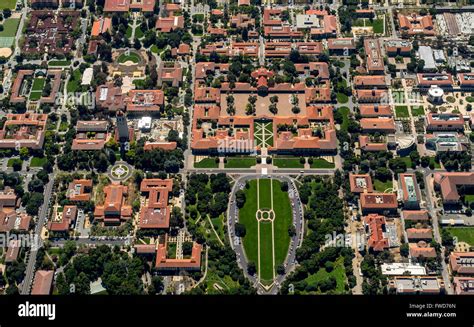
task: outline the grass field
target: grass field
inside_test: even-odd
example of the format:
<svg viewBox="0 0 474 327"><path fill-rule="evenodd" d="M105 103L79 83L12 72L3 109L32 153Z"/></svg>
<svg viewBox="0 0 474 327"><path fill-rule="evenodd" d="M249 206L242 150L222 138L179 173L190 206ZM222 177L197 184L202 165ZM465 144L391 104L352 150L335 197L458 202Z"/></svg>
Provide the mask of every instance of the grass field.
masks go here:
<svg viewBox="0 0 474 327"><path fill-rule="evenodd" d="M304 168L304 164L301 164L300 162L300 158L277 158L273 159L273 164L278 167L281 168Z"/></svg>
<svg viewBox="0 0 474 327"><path fill-rule="evenodd" d="M204 159L198 162L195 162L194 165L195 168L218 168L218 163L216 163L215 158L204 158Z"/></svg>
<svg viewBox="0 0 474 327"><path fill-rule="evenodd" d="M43 78L35 78L32 86L30 96L29 95L30 100L35 101L39 100L41 98L43 89L45 85L45 79Z"/></svg>
<svg viewBox="0 0 474 327"><path fill-rule="evenodd" d="M422 116L426 113L424 111L424 107L422 106L412 106L411 108L411 112L412 116Z"/></svg>
<svg viewBox="0 0 474 327"><path fill-rule="evenodd" d="M244 206L239 212L239 222L246 226L246 234L243 240L244 249L248 260L255 263L259 272L260 281L265 284L271 283L275 275L275 267L283 263L286 257L288 250L290 238L288 234L288 229L291 225L292 221L292 217L291 206L287 192L281 191L281 182L277 180L265 179L259 179L249 181L250 187L245 190L246 194L246 202ZM275 215L273 221L265 220L257 221L257 210L272 209Z"/></svg>
<svg viewBox="0 0 474 327"><path fill-rule="evenodd" d="M72 75L69 80L67 84L67 92L69 93L73 93L77 91L80 87L82 85L80 85L82 81L82 77L81 73L79 69L75 69L77 70L74 70Z"/></svg>
<svg viewBox="0 0 474 327"><path fill-rule="evenodd" d="M263 148L265 147L273 146L273 124L270 122L255 122L254 125L254 137L256 141L257 146L259 146Z"/></svg>
<svg viewBox="0 0 474 327"><path fill-rule="evenodd" d="M320 158L313 158L313 163L309 166L312 168L330 169L335 167L334 163L329 162L324 159Z"/></svg>
<svg viewBox="0 0 474 327"><path fill-rule="evenodd" d="M69 60L52 60L48 62L48 66L63 67L69 66L71 63L71 61Z"/></svg>
<svg viewBox="0 0 474 327"><path fill-rule="evenodd" d="M0 32L0 37L15 37L17 32L18 27L20 22L20 19L16 18L9 18L3 22L3 24L4 30ZM0 6L1 8L1 3Z"/></svg>
<svg viewBox="0 0 474 327"><path fill-rule="evenodd" d="M0 10L7 9L15 9L16 7L16 0L3 0L1 1L0 2Z"/></svg>
<svg viewBox="0 0 474 327"><path fill-rule="evenodd" d="M381 181L382 180L375 179L373 183L374 185L375 190L379 192L383 192L388 189L391 188L393 188L393 182L390 180L389 180L385 182Z"/></svg>
<svg viewBox="0 0 474 327"><path fill-rule="evenodd" d="M337 93L336 95L337 101L338 103L343 104L347 103L349 100L348 96L346 94L342 93Z"/></svg>
<svg viewBox="0 0 474 327"><path fill-rule="evenodd" d="M252 166L256 165L256 159L252 157L251 158L243 157L241 158L227 158L227 162L224 164L225 168L249 168Z"/></svg>
<svg viewBox="0 0 474 327"><path fill-rule="evenodd" d="M343 118L343 121L340 126L341 128L341 130L346 131L348 130L349 119L350 109L347 107L341 107L337 109L341 114Z"/></svg>
<svg viewBox="0 0 474 327"><path fill-rule="evenodd" d="M469 244L470 246L474 246L474 228L466 227L447 227L446 229L453 237L457 237L457 241L460 242L465 242Z"/></svg>
<svg viewBox="0 0 474 327"><path fill-rule="evenodd" d="M45 157L39 158L41 157L34 157L31 159L30 166L31 167L41 167L47 162L47 158Z"/></svg>
<svg viewBox="0 0 474 327"><path fill-rule="evenodd" d="M118 58L118 62L120 63L124 63L128 61L130 61L136 64L140 62L140 56L137 54L133 52L131 52L128 55L124 53L119 56Z"/></svg>
<svg viewBox="0 0 474 327"><path fill-rule="evenodd" d="M407 106L396 106L395 109L396 117L401 118L405 118L409 117L409 113L408 108Z"/></svg>
<svg viewBox="0 0 474 327"><path fill-rule="evenodd" d="M310 285L317 287L318 284L332 276L336 279L337 284L336 289L336 293L340 294L344 292L345 288L346 274L345 275L344 260L342 256L335 261L334 269L330 272L327 272L325 268L320 268L316 273L309 276L304 280Z"/></svg>

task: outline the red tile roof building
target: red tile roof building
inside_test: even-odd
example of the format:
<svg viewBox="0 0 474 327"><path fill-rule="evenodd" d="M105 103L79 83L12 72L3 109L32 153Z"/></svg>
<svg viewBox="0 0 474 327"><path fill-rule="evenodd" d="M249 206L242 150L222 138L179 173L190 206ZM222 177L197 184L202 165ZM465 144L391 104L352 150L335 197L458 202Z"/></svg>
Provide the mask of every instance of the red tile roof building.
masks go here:
<svg viewBox="0 0 474 327"><path fill-rule="evenodd" d="M409 252L412 258L436 258L437 255L436 250L434 247L430 247L429 244L424 241L420 241L417 243L410 243L409 246Z"/></svg>
<svg viewBox="0 0 474 327"><path fill-rule="evenodd" d="M465 123L462 114L442 113L430 113L426 117L427 126L426 127L427 131L460 131L464 130L464 125Z"/></svg>
<svg viewBox="0 0 474 327"><path fill-rule="evenodd" d="M108 83L105 85L99 86L96 91L96 103L98 107L103 109L109 112L116 112L125 109L125 104L123 100L124 99L121 88L113 85L113 83Z"/></svg>
<svg viewBox="0 0 474 327"><path fill-rule="evenodd" d="M418 87L425 88L429 88L432 86L437 86L443 88L450 88L452 87L454 82L453 79L452 75L449 73L418 73L417 76Z"/></svg>
<svg viewBox="0 0 474 327"><path fill-rule="evenodd" d="M172 31L174 31L185 28L184 27L184 17L182 16L175 16L171 17L159 17L156 22L156 28L159 32L168 33Z"/></svg>
<svg viewBox="0 0 474 327"><path fill-rule="evenodd" d="M382 251L389 248L389 241L386 235L385 224L386 224L385 217L377 214L371 214L363 218L366 226L366 229L368 233L368 248L374 251Z"/></svg>
<svg viewBox="0 0 474 327"><path fill-rule="evenodd" d="M409 241L429 240L433 239L432 238L432 229L430 228L408 228L407 230L406 228L407 237Z"/></svg>
<svg viewBox="0 0 474 327"><path fill-rule="evenodd" d="M459 275L463 275L467 274L470 275L474 274L474 252L451 252L449 259L450 267L452 272L456 273Z"/></svg>
<svg viewBox="0 0 474 327"><path fill-rule="evenodd" d="M134 11L153 12L155 5L156 0L105 0L104 12L127 12L131 10Z"/></svg>
<svg viewBox="0 0 474 327"><path fill-rule="evenodd" d="M169 228L170 216L171 209L168 203L169 194L172 190L173 182L170 178L165 180L159 179L143 179L140 186L140 191L147 194L144 205L143 205L140 210L139 229L154 229Z"/></svg>
<svg viewBox="0 0 474 327"><path fill-rule="evenodd" d="M455 203L459 202L460 198L458 191L458 187L462 186L466 186L470 187L474 186L474 172L438 172L434 174L434 181L435 187L439 189L444 203Z"/></svg>
<svg viewBox="0 0 474 327"><path fill-rule="evenodd" d="M92 180L80 179L75 179L69 184L67 194L67 198L71 201L89 201L91 197L92 185L93 185Z"/></svg>
<svg viewBox="0 0 474 327"><path fill-rule="evenodd" d="M384 74L384 65L383 58L381 54L379 41L376 39L364 39L364 47L366 56L367 66L367 70L369 74Z"/></svg>
<svg viewBox="0 0 474 327"><path fill-rule="evenodd" d="M352 54L356 49L355 44L355 42L353 38L332 38L327 40L327 44L330 54L335 54L348 56Z"/></svg>
<svg viewBox="0 0 474 327"><path fill-rule="evenodd" d="M387 143L375 142L371 141L371 137L367 135L359 135L359 146L361 150L369 152L386 151L387 151L388 148Z"/></svg>
<svg viewBox="0 0 474 327"><path fill-rule="evenodd" d="M360 202L361 208L363 213L383 213L387 212L390 213L394 213L397 211L398 205L397 197L395 193L362 193L360 196Z"/></svg>
<svg viewBox="0 0 474 327"><path fill-rule="evenodd" d="M158 244L156 255L155 268L158 270L200 270L201 263L202 245L197 243L193 243L192 251L190 259L173 259L167 258L168 235L166 235L164 244Z"/></svg>
<svg viewBox="0 0 474 327"><path fill-rule="evenodd" d="M71 225L76 221L77 213L77 206L64 206L63 210L59 219L57 219L53 218L52 220L48 222L48 226L47 227L49 231L53 232L57 232L66 233L68 232Z"/></svg>
<svg viewBox="0 0 474 327"><path fill-rule="evenodd" d="M128 194L128 187L123 185L114 184L110 184L105 187L103 191L105 194L105 202L101 205L96 205L94 212L94 217L96 220L103 221L107 225L116 225L131 218L132 214L132 207L126 203L126 197Z"/></svg>
<svg viewBox="0 0 474 327"><path fill-rule="evenodd" d="M415 14L407 15L398 14L398 19L400 30L403 34L413 35L417 35L434 36L435 34L434 25L433 20L431 15L422 16L414 13Z"/></svg>
<svg viewBox="0 0 474 327"><path fill-rule="evenodd" d="M474 277L460 277L458 276L453 278L453 284L456 296L457 295L474 295Z"/></svg>
<svg viewBox="0 0 474 327"><path fill-rule="evenodd" d="M41 149L43 146L46 128L48 114L37 114L28 112L24 114L7 114L5 123L2 130L0 130L0 149L5 148L13 149L23 147L33 149Z"/></svg>
<svg viewBox="0 0 474 327"><path fill-rule="evenodd" d="M101 17L94 22L92 27L91 36L95 37L98 36L103 33L107 32L111 32L111 18L105 17Z"/></svg>
<svg viewBox="0 0 474 327"><path fill-rule="evenodd" d="M148 114L146 115L159 114L164 106L164 94L162 90L130 90L127 95L124 99L126 110L128 114Z"/></svg>
<svg viewBox="0 0 474 327"><path fill-rule="evenodd" d="M171 67L169 63L161 62L161 63L158 70L158 86L160 86L164 83L170 84L170 85L174 87L178 87L181 84L183 76L183 72L181 66L176 62Z"/></svg>
<svg viewBox="0 0 474 327"><path fill-rule="evenodd" d="M395 123L393 118L389 117L382 117L378 118L364 118L360 119L360 125L363 131L366 132L373 132L394 133L395 131Z"/></svg>
<svg viewBox="0 0 474 327"><path fill-rule="evenodd" d="M39 270L37 271L36 271L34 280L32 288L31 295L49 295L51 292L54 276L54 271Z"/></svg>
<svg viewBox="0 0 474 327"><path fill-rule="evenodd" d="M356 174L350 173L349 176L350 185L350 189L352 193L372 193L373 191L373 186L371 178L369 174Z"/></svg>

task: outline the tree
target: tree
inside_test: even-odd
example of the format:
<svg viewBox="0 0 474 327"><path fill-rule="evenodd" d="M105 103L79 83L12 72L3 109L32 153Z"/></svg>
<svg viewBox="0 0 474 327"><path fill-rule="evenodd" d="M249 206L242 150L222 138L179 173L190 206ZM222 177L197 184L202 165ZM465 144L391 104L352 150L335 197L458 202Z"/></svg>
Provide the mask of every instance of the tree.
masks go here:
<svg viewBox="0 0 474 327"><path fill-rule="evenodd" d="M255 274L257 270L256 268L256 264L253 262L249 262L247 267L247 271L249 275L253 275Z"/></svg>
<svg viewBox="0 0 474 327"><path fill-rule="evenodd" d="M153 276L151 280L151 284L149 286L148 290L148 294L153 295L157 294L162 292L164 288L162 277L158 276Z"/></svg>
<svg viewBox="0 0 474 327"><path fill-rule="evenodd" d="M245 225L244 225L240 223L236 223L235 226L235 232L236 236L241 237L245 237L246 233L246 229Z"/></svg>
<svg viewBox="0 0 474 327"><path fill-rule="evenodd" d="M246 196L244 191L242 190L238 190L236 193L236 203L238 208L242 208L244 205L246 201Z"/></svg>
<svg viewBox="0 0 474 327"><path fill-rule="evenodd" d="M20 158L23 160L27 159L29 155L29 151L28 148L24 147L21 147L19 151Z"/></svg>
<svg viewBox="0 0 474 327"><path fill-rule="evenodd" d="M408 257L409 253L409 245L406 243L405 243L400 246L400 255L404 257Z"/></svg>
<svg viewBox="0 0 474 327"><path fill-rule="evenodd" d="M276 271L279 275L284 275L285 273L285 269L284 265L281 264L277 266Z"/></svg>

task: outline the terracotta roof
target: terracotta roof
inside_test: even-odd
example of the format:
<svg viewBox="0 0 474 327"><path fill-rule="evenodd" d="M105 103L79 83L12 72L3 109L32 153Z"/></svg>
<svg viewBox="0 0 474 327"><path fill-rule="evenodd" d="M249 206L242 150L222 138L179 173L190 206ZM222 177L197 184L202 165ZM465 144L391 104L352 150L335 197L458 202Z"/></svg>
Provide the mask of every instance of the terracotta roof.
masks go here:
<svg viewBox="0 0 474 327"><path fill-rule="evenodd" d="M426 210L403 210L402 213L405 220L418 221L428 221L429 219L428 211Z"/></svg>
<svg viewBox="0 0 474 327"><path fill-rule="evenodd" d="M409 228L407 229L406 230L407 236L409 240L416 240L431 239L432 237L432 229L430 228Z"/></svg>
<svg viewBox="0 0 474 327"><path fill-rule="evenodd" d="M389 243L388 239L385 235L385 217L377 214L371 214L363 218L364 222L367 226L369 231L368 238L368 247L375 251L382 251L385 249L389 248Z"/></svg>
<svg viewBox="0 0 474 327"><path fill-rule="evenodd" d="M129 9L136 10L140 10L144 12L153 12L155 5L155 0L142 0L138 1L130 0L105 0L104 12L125 12L131 10Z"/></svg>
<svg viewBox="0 0 474 327"><path fill-rule="evenodd" d="M474 274L474 252L451 252L449 259L451 269L458 274Z"/></svg>
<svg viewBox="0 0 474 327"><path fill-rule="evenodd" d="M91 194L92 186L93 185L92 180L82 179L75 179L69 184L67 194L68 199L72 201L89 201L90 199Z"/></svg>
<svg viewBox="0 0 474 327"><path fill-rule="evenodd" d="M360 196L360 202L362 209L378 209L382 210L389 209L397 209L398 207L397 197L395 193L362 193Z"/></svg>
<svg viewBox="0 0 474 327"><path fill-rule="evenodd" d="M159 179L143 179L140 186L140 191L148 194L145 202L140 211L139 229L145 229L169 228L170 212L171 210L168 204L168 198L173 186L173 182L170 178L165 180Z"/></svg>
<svg viewBox="0 0 474 327"><path fill-rule="evenodd" d="M412 243L409 244L409 251L411 256L415 258L423 257L426 258L435 258L437 255L435 248L429 246L426 242L422 241L421 241L417 243L416 244Z"/></svg>
<svg viewBox="0 0 474 327"><path fill-rule="evenodd" d="M394 132L395 132L395 123L393 119L394 118L379 117L381 118L364 118L360 119L360 125L363 131L369 131L367 132L373 131Z"/></svg>
<svg viewBox="0 0 474 327"><path fill-rule="evenodd" d="M462 114L440 113L430 113L426 116L427 126L427 130L431 131L434 130L463 130L465 122Z"/></svg>
<svg viewBox="0 0 474 327"><path fill-rule="evenodd" d="M423 16L412 13L414 14L406 15L398 14L398 18L400 30L409 34L410 35L422 34L424 35L431 36L435 35L433 20L431 15L427 15Z"/></svg>
<svg viewBox="0 0 474 327"><path fill-rule="evenodd" d="M199 270L201 265L201 259L202 247L200 244L196 243L193 244L192 253L190 259L171 259L167 258L167 245L168 241L166 240L164 244L159 244L157 249L155 265L155 268L159 270L181 270L179 269L188 270Z"/></svg>
<svg viewBox="0 0 474 327"><path fill-rule="evenodd" d="M91 36L99 36L99 35L108 31L110 32L111 30L111 18L105 17L101 17L94 22L92 27Z"/></svg>
<svg viewBox="0 0 474 327"><path fill-rule="evenodd" d="M359 135L359 145L362 150L371 152L372 151L386 151L388 148L386 143L378 143L372 142L370 141L370 137L366 135Z"/></svg>
<svg viewBox="0 0 474 327"><path fill-rule="evenodd" d="M51 291L54 275L54 271L38 270L35 274L35 276L32 288L31 295L49 295Z"/></svg>
<svg viewBox="0 0 474 327"><path fill-rule="evenodd" d="M387 85L385 80L385 76L375 75L377 76L371 76L359 75L354 77L354 83L356 88L371 88L375 87L380 88L387 88Z"/></svg>
<svg viewBox="0 0 474 327"><path fill-rule="evenodd" d="M373 186L371 178L369 174L356 174L351 173L349 174L350 188L351 192L356 193L365 193L363 192L372 193L373 191Z"/></svg>
<svg viewBox="0 0 474 327"><path fill-rule="evenodd" d="M372 105L360 105L359 107L360 113L362 117L370 117L374 118L383 116L392 117L393 115L392 110L390 105L384 105L374 104Z"/></svg>
<svg viewBox="0 0 474 327"><path fill-rule="evenodd" d="M440 187L442 197L444 202L455 202L459 201L460 197L458 192L457 187L463 185L467 185L471 186L474 185L474 172L438 172L434 174L434 184Z"/></svg>

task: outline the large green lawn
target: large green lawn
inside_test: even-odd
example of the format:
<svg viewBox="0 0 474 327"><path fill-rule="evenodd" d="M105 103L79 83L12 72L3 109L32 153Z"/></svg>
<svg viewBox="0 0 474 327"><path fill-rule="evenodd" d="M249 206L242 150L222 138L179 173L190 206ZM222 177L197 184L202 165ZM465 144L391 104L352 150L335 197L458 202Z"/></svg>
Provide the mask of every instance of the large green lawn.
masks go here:
<svg viewBox="0 0 474 327"><path fill-rule="evenodd" d="M460 242L464 242L468 243L471 247L474 246L474 228L468 227L447 227L446 229L453 237L457 237L457 241Z"/></svg>
<svg viewBox="0 0 474 327"><path fill-rule="evenodd" d="M45 164L46 164L48 160L47 159L46 157L41 157L43 158L38 157L34 157L31 159L30 166L31 167L41 167Z"/></svg>
<svg viewBox="0 0 474 327"><path fill-rule="evenodd" d="M45 79L43 78L36 78L33 80L33 84L31 90L30 97L29 95L30 100L35 101L39 100L41 98L43 89L45 85Z"/></svg>
<svg viewBox="0 0 474 327"><path fill-rule="evenodd" d="M349 118L350 110L349 108L344 106L345 107L340 107L336 110L341 113L343 120L340 126L341 128L341 130L346 131L348 130Z"/></svg>
<svg viewBox="0 0 474 327"><path fill-rule="evenodd" d="M254 158L249 158L243 157L241 158L226 158L227 162L225 164L225 168L249 168L252 166L256 165L256 159Z"/></svg>
<svg viewBox="0 0 474 327"><path fill-rule="evenodd" d="M344 265L344 257L339 257L334 264L334 268L331 272L327 272L325 268L321 268L314 274L308 276L305 280L309 285L316 286L321 282L327 279L332 276L336 279L337 285L335 291L339 294L343 293L345 289L346 277Z"/></svg>
<svg viewBox="0 0 474 327"><path fill-rule="evenodd" d="M346 94L342 93L337 93L336 96L337 102L341 104L344 104L348 102L349 100L348 96Z"/></svg>
<svg viewBox="0 0 474 327"><path fill-rule="evenodd" d="M399 118L405 118L409 117L409 113L408 108L407 106L396 106L395 109L396 116Z"/></svg>
<svg viewBox="0 0 474 327"><path fill-rule="evenodd" d="M140 56L137 54L133 52L131 52L128 55L124 53L119 56L118 61L120 63L124 63L128 61L130 61L136 64L140 62Z"/></svg>
<svg viewBox="0 0 474 327"><path fill-rule="evenodd" d="M218 168L218 162L217 164L215 158L205 158L198 162L196 162L194 163L194 167L197 168Z"/></svg>
<svg viewBox="0 0 474 327"><path fill-rule="evenodd" d="M256 219L256 213L258 209L269 209L273 206L275 217L273 223L274 240L272 240L272 224L267 221L260 221L260 260L261 267L260 272L262 281L272 281L274 270L276 266L283 263L287 255L290 239L288 234L288 230L292 222L292 211L290 201L287 193L281 190L281 182L277 180L265 179L249 181L250 188L245 189L246 195L246 202L244 207L239 210L239 222L246 226L246 234L243 240L244 249L248 260L255 263L258 270L258 223ZM275 267L273 266L273 245L275 254ZM258 187L259 199L257 201L257 183L260 183Z"/></svg>
<svg viewBox="0 0 474 327"><path fill-rule="evenodd" d="M9 18L3 22L3 27L4 27L3 31L0 32L0 37L15 37L17 32L18 27L20 22L20 19L16 18ZM0 1L0 9L1 7L1 2L3 1Z"/></svg>
<svg viewBox="0 0 474 327"><path fill-rule="evenodd" d="M301 164L300 162L300 158L277 158L273 159L273 164L278 167L281 168L304 168L304 164Z"/></svg>
<svg viewBox="0 0 474 327"><path fill-rule="evenodd" d="M325 159L319 158L313 158L313 163L309 166L312 168L328 169L336 167L335 166L335 164L331 162L326 161Z"/></svg>
<svg viewBox="0 0 474 327"><path fill-rule="evenodd" d="M260 266L261 264L260 273L260 278L265 281L269 281L273 280L274 267L273 266L273 251L272 228L272 224L269 222L260 222Z"/></svg>
<svg viewBox="0 0 474 327"><path fill-rule="evenodd" d="M381 181L382 180L375 179L373 185L374 183L374 187L377 192L383 192L388 189L393 188L393 184L391 180L389 180L385 182Z"/></svg>
<svg viewBox="0 0 474 327"><path fill-rule="evenodd" d="M422 106L412 106L411 108L411 112L412 116L422 116L426 113L424 111L424 107Z"/></svg>
<svg viewBox="0 0 474 327"><path fill-rule="evenodd" d="M16 0L1 0L0 3L0 10L7 9L15 9L16 7Z"/></svg>

